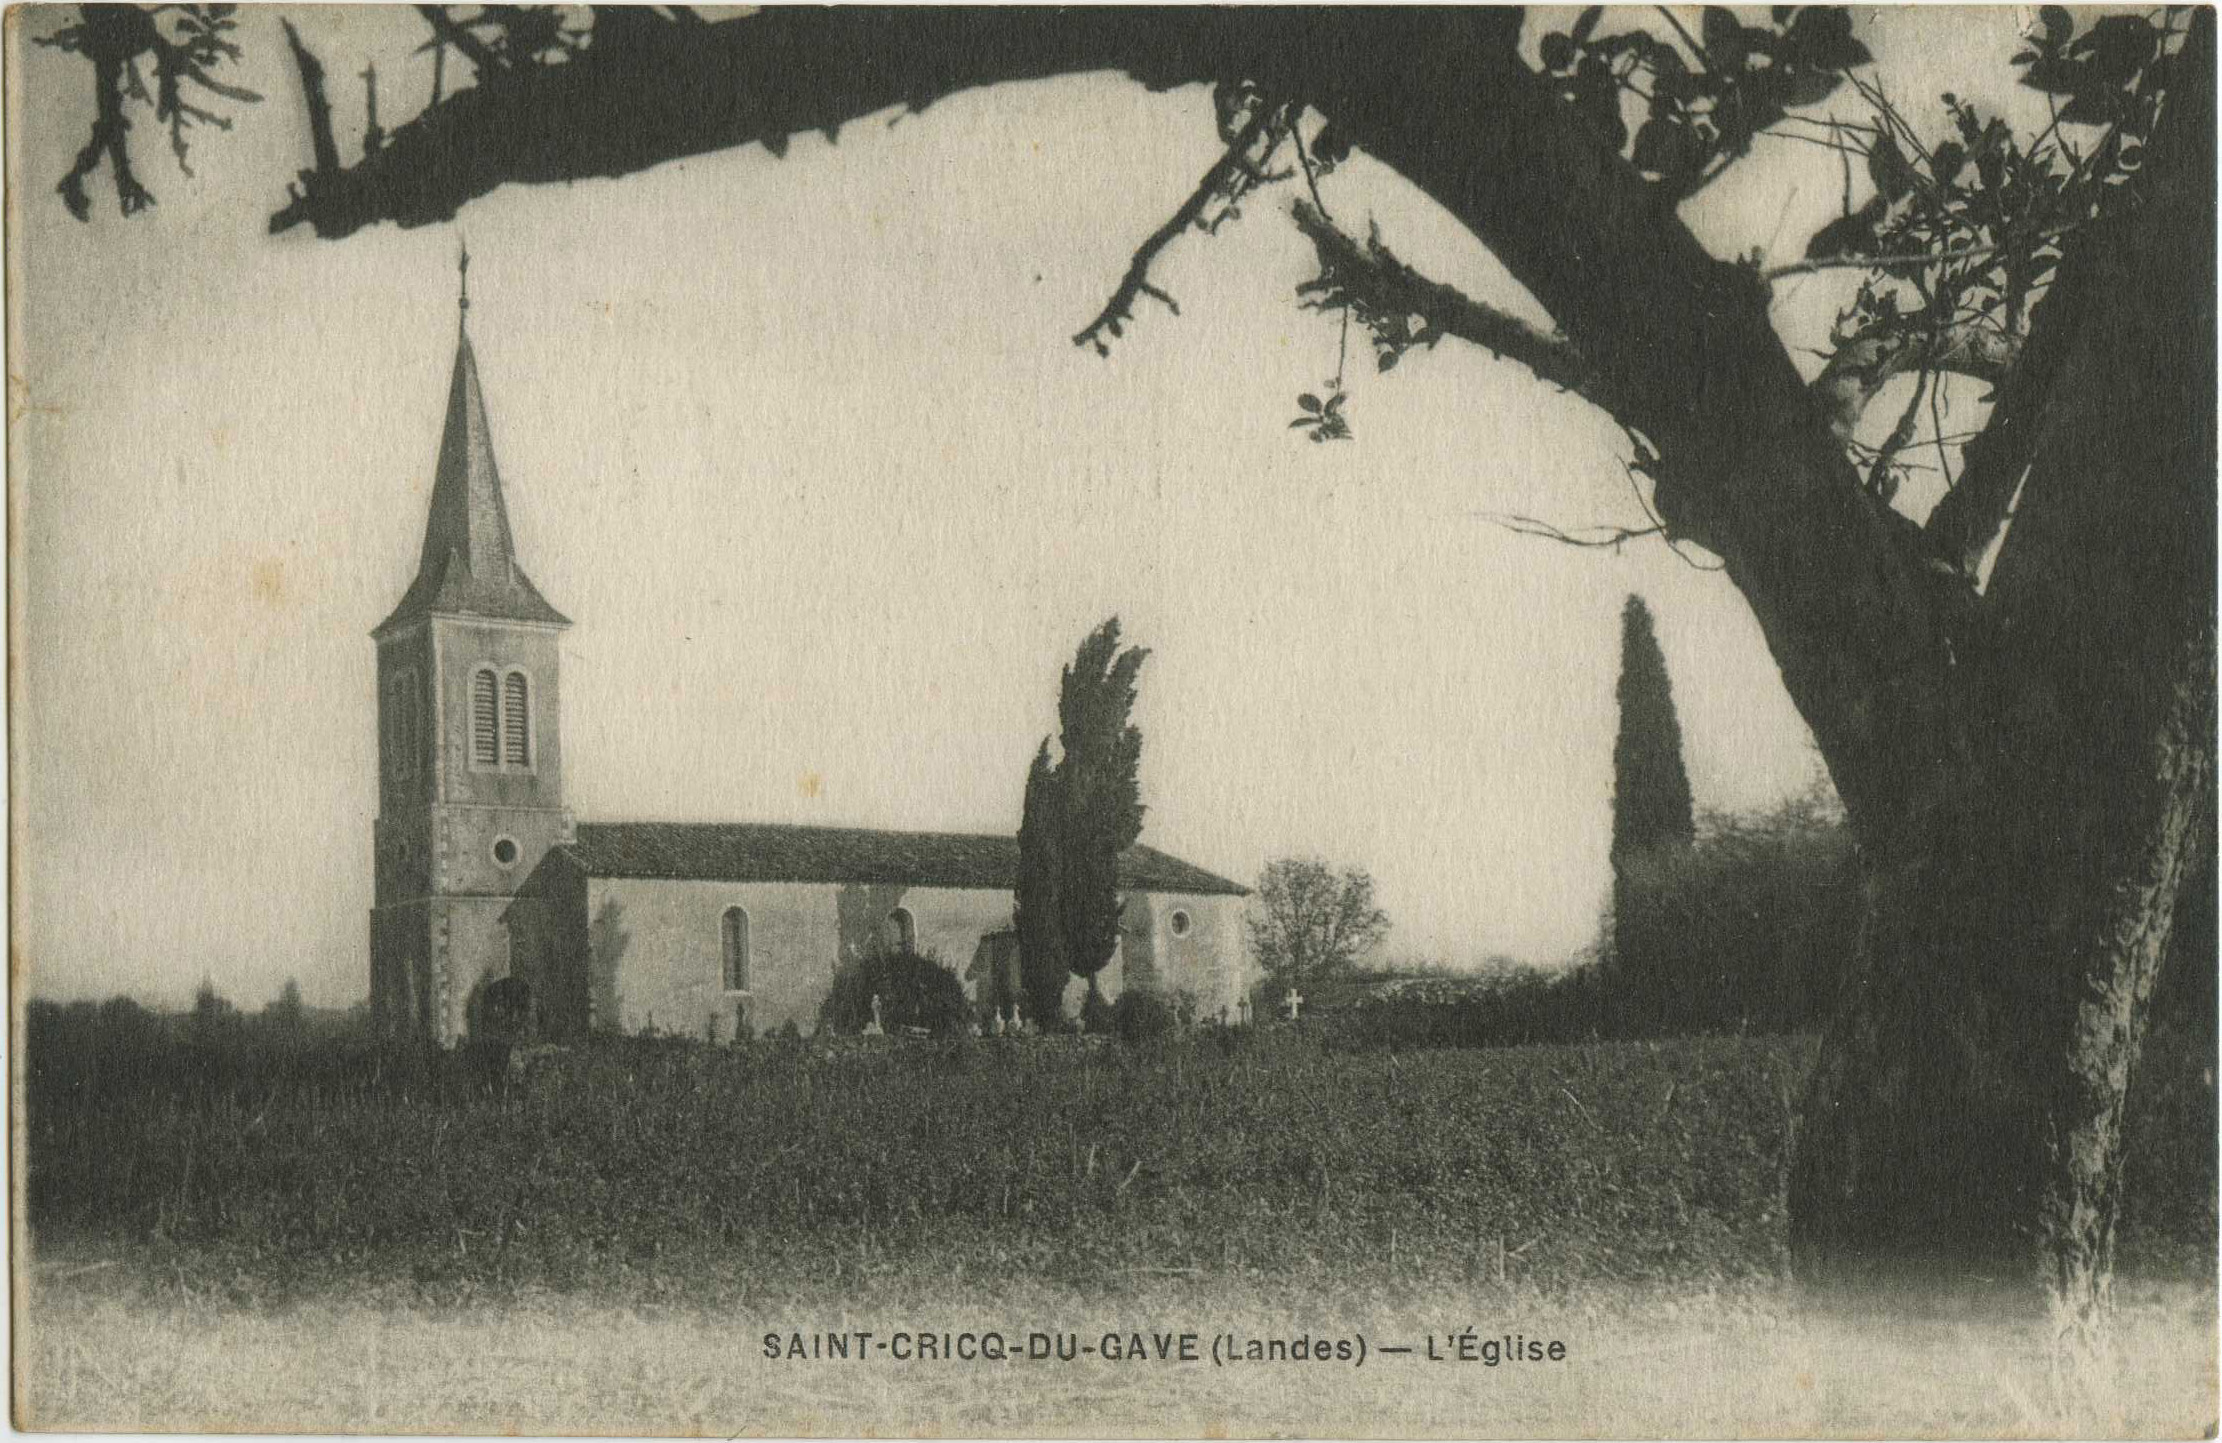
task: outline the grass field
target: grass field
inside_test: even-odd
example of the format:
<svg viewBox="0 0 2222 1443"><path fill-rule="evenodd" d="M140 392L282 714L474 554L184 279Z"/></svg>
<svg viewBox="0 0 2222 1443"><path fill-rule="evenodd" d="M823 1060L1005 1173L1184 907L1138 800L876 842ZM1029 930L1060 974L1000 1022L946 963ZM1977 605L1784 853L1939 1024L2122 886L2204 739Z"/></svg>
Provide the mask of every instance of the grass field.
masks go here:
<svg viewBox="0 0 2222 1443"><path fill-rule="evenodd" d="M41 1426L750 1431L1318 1432L2031 1432L2072 1418L2084 1433L2195 1431L2213 1422L2211 1206L2146 1207L2132 1219L2122 1356L2063 1392L2039 1327L1938 1324L1922 1335L1801 1311L1786 1286L1782 1185L1793 1101L1813 1044L1802 1038L1722 1038L1487 1050L1338 1051L1301 1032L1271 1030L1143 1047L979 1043L723 1049L649 1042L572 1054L503 1093L324 1064L233 1068L221 1086L182 1086L173 1066L33 1069L28 1132L33 1269L19 1338L22 1418ZM764 1360L762 1332L892 1327L1106 1332L1131 1327L1268 1335L1302 1329L1412 1341L1465 1328L1561 1335L1575 1361L1557 1369L1375 1363L1366 1368L873 1363L832 1368Z"/></svg>

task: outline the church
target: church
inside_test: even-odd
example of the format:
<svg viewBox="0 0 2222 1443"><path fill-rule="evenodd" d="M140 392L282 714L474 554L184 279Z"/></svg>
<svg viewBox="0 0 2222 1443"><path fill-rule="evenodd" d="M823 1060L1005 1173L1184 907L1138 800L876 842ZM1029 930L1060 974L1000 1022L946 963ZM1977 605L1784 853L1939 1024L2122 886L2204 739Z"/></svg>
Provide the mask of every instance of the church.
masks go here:
<svg viewBox="0 0 2222 1443"><path fill-rule="evenodd" d="M415 576L392 613L375 628L379 777L370 932L372 1012L383 1030L452 1046L463 1038L486 990L498 981L537 1037L567 1043L598 1033L665 1033L719 1040L792 1022L808 1033L839 967L876 946L912 946L956 969L981 1012L1015 991L1018 961L1012 918L1018 851L1014 836L892 831L756 823L578 822L564 803L559 638L572 623L536 589L517 558L467 323L467 284L426 526ZM1111 997L1127 986L1189 992L1206 1015L1231 1014L1251 981L1242 916L1246 887L1139 844L1120 858L1123 915L1118 950L1097 983Z"/></svg>

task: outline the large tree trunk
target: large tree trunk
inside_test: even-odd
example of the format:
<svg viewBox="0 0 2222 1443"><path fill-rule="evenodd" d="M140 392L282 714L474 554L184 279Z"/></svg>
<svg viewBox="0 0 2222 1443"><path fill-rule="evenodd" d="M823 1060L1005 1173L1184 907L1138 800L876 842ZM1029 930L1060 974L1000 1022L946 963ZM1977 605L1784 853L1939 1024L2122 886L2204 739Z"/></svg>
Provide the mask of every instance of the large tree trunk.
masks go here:
<svg viewBox="0 0 2222 1443"><path fill-rule="evenodd" d="M1867 913L1856 970L1826 1040L1803 1115L1790 1192L1794 1264L1809 1281L1934 1289L1995 1284L2090 1315L2104 1302L2119 1209L2124 1103L2178 901L2213 845L2215 373L2211 24L2202 20L2181 65L2138 207L2082 234L2051 298L2075 328L2043 407L2022 498L1989 589L1976 654L1962 659L1955 682L1965 748L1902 828L1868 847Z"/></svg>
<svg viewBox="0 0 2222 1443"><path fill-rule="evenodd" d="M2080 1310L2101 1303L2119 1208L2123 1107L2180 891L2195 872L2212 831L2212 642L2151 683L2161 696L2153 723L2111 755L2095 752L2083 779L2051 787L2025 767L2006 765L1945 797L1929 836L1872 863L1856 974L1827 1037L1802 1115L1789 1199L1795 1271L1808 1283L1949 1291L1996 1286L2036 1299L2031 1283Z"/></svg>

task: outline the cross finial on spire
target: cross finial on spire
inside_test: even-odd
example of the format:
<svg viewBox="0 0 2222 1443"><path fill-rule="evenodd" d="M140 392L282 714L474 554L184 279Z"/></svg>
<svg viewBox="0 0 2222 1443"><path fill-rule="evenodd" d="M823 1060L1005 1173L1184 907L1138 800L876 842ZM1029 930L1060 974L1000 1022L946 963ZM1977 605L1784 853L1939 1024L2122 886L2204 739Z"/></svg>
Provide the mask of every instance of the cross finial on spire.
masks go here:
<svg viewBox="0 0 2222 1443"><path fill-rule="evenodd" d="M460 288L459 303L459 311L467 313L470 303L468 293L468 270L470 259L467 247L467 241L459 239L459 259L458 263Z"/></svg>

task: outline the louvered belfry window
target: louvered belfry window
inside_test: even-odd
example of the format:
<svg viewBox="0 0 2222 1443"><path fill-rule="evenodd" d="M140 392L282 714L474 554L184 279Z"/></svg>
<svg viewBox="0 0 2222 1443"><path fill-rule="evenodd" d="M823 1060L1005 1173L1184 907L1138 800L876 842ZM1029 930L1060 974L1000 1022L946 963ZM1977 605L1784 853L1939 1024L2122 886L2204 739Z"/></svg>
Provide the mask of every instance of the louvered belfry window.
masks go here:
<svg viewBox="0 0 2222 1443"><path fill-rule="evenodd" d="M502 726L503 748L503 762L508 765L521 766L529 765L529 683L524 673L512 671L503 678Z"/></svg>
<svg viewBox="0 0 2222 1443"><path fill-rule="evenodd" d="M498 697L496 676L490 669L474 672L472 687L472 759L476 764L493 765L499 762L498 739Z"/></svg>

